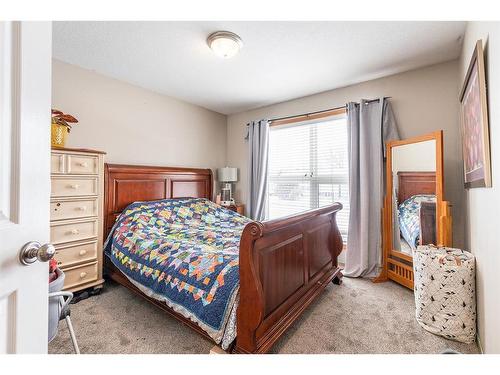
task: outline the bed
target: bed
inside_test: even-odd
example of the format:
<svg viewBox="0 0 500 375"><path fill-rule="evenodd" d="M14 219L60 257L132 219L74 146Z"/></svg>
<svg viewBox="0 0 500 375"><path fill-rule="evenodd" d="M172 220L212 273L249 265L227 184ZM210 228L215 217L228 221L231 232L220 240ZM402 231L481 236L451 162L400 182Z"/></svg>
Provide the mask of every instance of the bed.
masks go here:
<svg viewBox="0 0 500 375"><path fill-rule="evenodd" d="M156 167L107 164L105 168L105 239L110 238L106 245L105 272L108 277L123 285L206 337L230 353L265 353L330 282L340 284L342 275L336 259L342 250L342 239L336 223L336 214L343 206L339 203L284 218L263 222L256 222L211 203L213 182L211 169ZM185 307L186 298L191 300Z"/></svg>
<svg viewBox="0 0 500 375"><path fill-rule="evenodd" d="M427 236L424 234L433 229L427 225L429 216L423 214L424 212L430 214L434 213L433 217L435 217L436 196L431 194L417 194L408 198L399 205L398 210L398 214L400 233L404 241L408 244L411 249L415 250L417 246L427 243L435 244L435 240L430 239L433 236ZM435 223L435 222L431 216L431 221ZM424 242L429 240L431 242Z"/></svg>
<svg viewBox="0 0 500 375"><path fill-rule="evenodd" d="M401 171L397 173L398 179L398 191L397 195L398 205L398 213L399 227L402 239L408 244L411 249L416 249L418 245L425 244L436 244L436 197L435 193L436 189L435 172L417 172Z"/></svg>

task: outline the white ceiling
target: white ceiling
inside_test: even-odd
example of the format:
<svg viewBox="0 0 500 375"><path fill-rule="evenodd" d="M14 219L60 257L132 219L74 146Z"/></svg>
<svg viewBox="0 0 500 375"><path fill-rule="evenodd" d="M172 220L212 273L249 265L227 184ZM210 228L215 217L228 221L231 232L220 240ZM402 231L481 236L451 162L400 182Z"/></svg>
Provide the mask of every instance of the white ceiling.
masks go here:
<svg viewBox="0 0 500 375"><path fill-rule="evenodd" d="M53 22L53 56L57 59L164 94L184 100L224 114L230 114L397 73L453 59L458 57L466 22L214 22ZM214 55L206 44L206 38L212 31L228 30L236 33L242 38L244 45L240 53L232 59L224 60Z"/></svg>

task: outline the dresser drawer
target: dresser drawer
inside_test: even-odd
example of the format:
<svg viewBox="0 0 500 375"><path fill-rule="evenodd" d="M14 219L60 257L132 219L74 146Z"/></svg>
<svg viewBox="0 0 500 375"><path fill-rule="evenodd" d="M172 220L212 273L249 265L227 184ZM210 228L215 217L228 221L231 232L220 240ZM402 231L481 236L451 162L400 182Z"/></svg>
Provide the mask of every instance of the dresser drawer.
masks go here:
<svg viewBox="0 0 500 375"><path fill-rule="evenodd" d="M67 269L64 270L65 276L64 289L68 289L74 287L78 285L83 284L94 281L98 279L98 266L97 262Z"/></svg>
<svg viewBox="0 0 500 375"><path fill-rule="evenodd" d="M97 237L98 233L98 223L97 219L93 219L95 220L83 221L82 220L69 223L64 222L60 223L56 222L51 224L51 242L54 244L58 244L81 240L93 238Z"/></svg>
<svg viewBox="0 0 500 375"><path fill-rule="evenodd" d="M64 166L65 156L64 154L52 153L51 156L51 173L54 174L63 174L64 172Z"/></svg>
<svg viewBox="0 0 500 375"><path fill-rule="evenodd" d="M51 196L54 197L80 196L97 195L98 193L97 178L90 177L86 178L70 177L71 178L59 177L53 176L51 180Z"/></svg>
<svg viewBox="0 0 500 375"><path fill-rule="evenodd" d="M98 156L76 155L67 155L67 168L66 172L70 174L98 174Z"/></svg>
<svg viewBox="0 0 500 375"><path fill-rule="evenodd" d="M66 200L52 201L50 204L51 211L50 216L50 220L54 221L55 220L71 219L96 216L98 215L97 198L91 198L93 199L78 200L64 201Z"/></svg>
<svg viewBox="0 0 500 375"><path fill-rule="evenodd" d="M94 241L86 243L81 243L76 245L72 245L58 246L54 257L57 261L58 267L66 267L74 265L80 263L93 261L97 259L97 241Z"/></svg>

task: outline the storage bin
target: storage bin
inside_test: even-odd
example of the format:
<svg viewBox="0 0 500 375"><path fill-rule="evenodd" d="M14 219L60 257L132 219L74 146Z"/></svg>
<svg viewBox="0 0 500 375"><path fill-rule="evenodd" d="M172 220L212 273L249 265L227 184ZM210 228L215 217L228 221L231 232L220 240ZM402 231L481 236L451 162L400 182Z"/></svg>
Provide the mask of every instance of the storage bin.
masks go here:
<svg viewBox="0 0 500 375"><path fill-rule="evenodd" d="M414 290L416 309L416 319L421 326L428 331L446 338L466 343L475 342L476 330L475 266L475 259L471 253L459 249L449 248L438 248L431 246L419 246L414 252L413 256L414 276Z"/></svg>

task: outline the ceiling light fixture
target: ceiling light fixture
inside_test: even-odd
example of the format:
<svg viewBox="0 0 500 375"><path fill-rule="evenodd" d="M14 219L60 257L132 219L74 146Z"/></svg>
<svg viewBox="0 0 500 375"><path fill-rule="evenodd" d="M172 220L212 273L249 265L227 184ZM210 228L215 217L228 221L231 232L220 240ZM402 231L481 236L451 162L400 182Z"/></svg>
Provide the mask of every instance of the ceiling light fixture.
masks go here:
<svg viewBox="0 0 500 375"><path fill-rule="evenodd" d="M234 33L227 31L218 31L209 35L207 39L207 44L217 56L224 58L230 58L235 56L239 51L243 45L242 41L240 37Z"/></svg>

